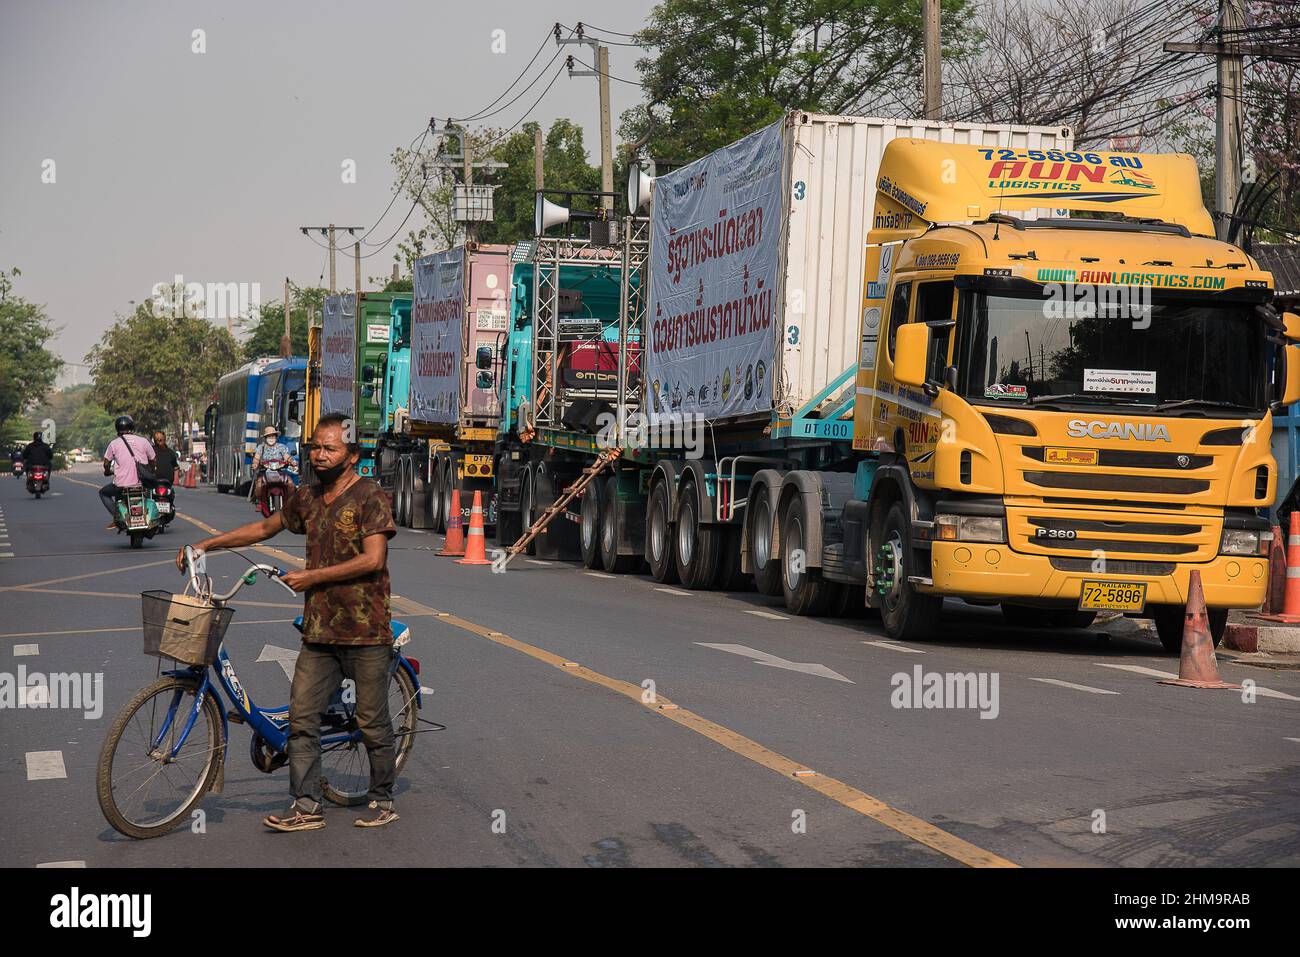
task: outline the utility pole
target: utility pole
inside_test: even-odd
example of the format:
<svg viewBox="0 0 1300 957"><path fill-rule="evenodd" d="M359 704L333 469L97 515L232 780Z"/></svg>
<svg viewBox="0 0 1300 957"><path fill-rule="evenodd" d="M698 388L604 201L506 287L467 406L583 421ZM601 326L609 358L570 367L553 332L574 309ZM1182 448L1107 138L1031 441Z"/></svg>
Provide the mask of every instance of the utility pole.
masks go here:
<svg viewBox="0 0 1300 957"><path fill-rule="evenodd" d="M329 291L332 295L337 292L336 279L336 261L337 245L335 239L336 229L344 230L355 237L357 231L366 228L362 226L337 227L332 223L326 226L299 226L300 231L307 236L311 231L315 231L328 238L329 266Z"/></svg>
<svg viewBox="0 0 1300 957"><path fill-rule="evenodd" d="M925 118L935 120L942 119L942 94L940 38L940 0L922 0L923 40L923 110Z"/></svg>
<svg viewBox="0 0 1300 957"><path fill-rule="evenodd" d="M466 201L468 204L473 182L473 162L472 147L465 128L461 126L461 140L463 167L463 180L466 191ZM466 221L465 226L467 244L476 241L476 224L472 221Z"/></svg>
<svg viewBox="0 0 1300 957"><path fill-rule="evenodd" d="M575 28L575 36L562 39L560 25L556 24L554 32L558 46L577 44L588 46L592 50L594 70L574 70L574 57L568 57L567 66L570 77L595 76L598 80L600 111L602 192L613 194L612 137L609 92L609 69L608 48L599 44L597 40L585 37L583 30L583 25L580 21ZM608 210L613 210L613 195L602 197L602 205Z"/></svg>
<svg viewBox="0 0 1300 957"><path fill-rule="evenodd" d="M1166 52L1193 53L1213 56L1217 58L1215 211L1217 215L1216 237L1225 241L1233 225L1232 219L1240 190L1243 155L1240 134L1242 123L1243 66L1246 55L1291 61L1300 60L1300 50L1294 46L1262 42L1241 42L1244 19L1242 0L1219 0L1218 39L1212 43L1191 43L1167 42L1162 46Z"/></svg>
<svg viewBox="0 0 1300 957"><path fill-rule="evenodd" d="M280 353L282 357L287 358L291 356L292 352L290 309L290 279L286 276L284 286L284 327L280 347Z"/></svg>
<svg viewBox="0 0 1300 957"><path fill-rule="evenodd" d="M354 257L355 277L354 294L359 297L361 290L361 245L359 241L354 244Z"/></svg>
<svg viewBox="0 0 1300 957"><path fill-rule="evenodd" d="M482 208L473 209L475 202L471 194L473 183L473 173L474 169L485 170L490 174L496 170L506 168L508 164L495 161L474 161L467 127L456 124L449 119L447 129L455 131L461 143L461 155L442 154L440 159L429 164L433 169L460 170L463 185L457 187L456 220L464 224L467 243L476 240L476 222L479 218L490 222L493 217L490 211L482 216Z"/></svg>
<svg viewBox="0 0 1300 957"><path fill-rule="evenodd" d="M535 178L535 189L541 191L544 187L543 158L543 135L539 124L534 134L534 156Z"/></svg>

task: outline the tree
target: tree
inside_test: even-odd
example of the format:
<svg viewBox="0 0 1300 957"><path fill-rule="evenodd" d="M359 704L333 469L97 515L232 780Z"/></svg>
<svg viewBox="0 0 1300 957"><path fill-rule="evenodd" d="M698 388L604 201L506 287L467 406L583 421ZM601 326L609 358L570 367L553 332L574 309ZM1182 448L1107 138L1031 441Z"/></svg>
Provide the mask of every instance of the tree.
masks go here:
<svg viewBox="0 0 1300 957"><path fill-rule="evenodd" d="M18 414L51 389L63 363L45 345L55 333L42 307L13 294L13 279L22 274L15 268L8 273L0 272L0 425Z"/></svg>
<svg viewBox="0 0 1300 957"><path fill-rule="evenodd" d="M921 21L919 0L798 0L761 4L740 0L665 0L652 10L647 27L636 36L636 43L659 52L637 62L646 102L624 113L620 131L633 150L674 163L685 163L778 119L786 109L853 114L916 115L920 99ZM966 0L942 0L941 21L945 28L945 54L958 55L970 41L964 30Z"/></svg>
<svg viewBox="0 0 1300 957"><path fill-rule="evenodd" d="M55 422L57 446L64 449L81 448L102 449L114 436L113 417L91 399L91 385L79 385L50 393L30 414L30 418L38 424L49 418Z"/></svg>
<svg viewBox="0 0 1300 957"><path fill-rule="evenodd" d="M185 434L184 425L200 419L221 375L239 366L241 354L237 341L226 331L196 317L166 318L154 314L152 301L146 301L128 316L120 317L85 358L95 382L91 397L113 415L132 414L140 430L164 426L179 436Z"/></svg>
<svg viewBox="0 0 1300 957"><path fill-rule="evenodd" d="M307 356L308 328L312 317L321 309L328 290L321 287L300 287L290 284L290 304L291 355ZM246 361L263 357L280 355L280 346L284 325L284 303L272 302L262 305L257 323L253 327L250 337L243 343L243 354Z"/></svg>

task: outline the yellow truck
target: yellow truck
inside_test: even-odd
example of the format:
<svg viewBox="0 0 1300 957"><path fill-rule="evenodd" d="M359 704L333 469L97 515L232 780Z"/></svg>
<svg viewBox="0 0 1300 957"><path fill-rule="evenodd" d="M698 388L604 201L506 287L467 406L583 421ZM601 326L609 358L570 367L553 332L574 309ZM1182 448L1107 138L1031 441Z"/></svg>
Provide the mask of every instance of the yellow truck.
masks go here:
<svg viewBox="0 0 1300 957"><path fill-rule="evenodd" d="M771 557L779 557L788 607L816 608L818 590L865 583L865 602L880 609L888 635L902 640L924 638L938 627L944 596L1000 606L1010 623L1083 627L1102 609L1153 618L1165 649L1179 650L1190 572L1199 570L1216 644L1232 607L1256 607L1264 597L1277 468L1269 450L1273 414L1300 398L1300 317L1272 309L1272 278L1240 249L1215 240L1193 160L1187 156L990 148L902 139L887 145L878 176L867 250L853 425L854 474L766 469L753 479L750 515L773 515L771 527L746 530L769 537Z"/></svg>

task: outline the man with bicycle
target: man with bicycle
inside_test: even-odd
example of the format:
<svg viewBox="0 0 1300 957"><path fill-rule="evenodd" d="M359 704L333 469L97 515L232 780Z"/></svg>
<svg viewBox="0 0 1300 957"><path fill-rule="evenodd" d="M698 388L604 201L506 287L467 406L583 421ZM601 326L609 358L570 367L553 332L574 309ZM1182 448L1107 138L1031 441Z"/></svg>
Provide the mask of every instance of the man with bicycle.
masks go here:
<svg viewBox="0 0 1300 957"><path fill-rule="evenodd" d="M351 435L351 420L343 415L322 415L312 436L310 456L317 484L301 487L285 501L284 508L268 517L198 543L199 550L250 545L269 539L284 529L306 536L306 569L284 575L284 583L305 595L302 647L296 662L291 691L288 750L292 804L289 816L268 815L262 823L277 832L323 828L321 773L320 716L345 677L355 683L355 715L370 762L370 808L376 815L355 821L357 826L376 827L398 820L392 798L396 775L396 748L387 699L392 642L387 542L396 532L387 497L378 484L355 473L360 450ZM184 549L177 555L177 565L184 572Z"/></svg>

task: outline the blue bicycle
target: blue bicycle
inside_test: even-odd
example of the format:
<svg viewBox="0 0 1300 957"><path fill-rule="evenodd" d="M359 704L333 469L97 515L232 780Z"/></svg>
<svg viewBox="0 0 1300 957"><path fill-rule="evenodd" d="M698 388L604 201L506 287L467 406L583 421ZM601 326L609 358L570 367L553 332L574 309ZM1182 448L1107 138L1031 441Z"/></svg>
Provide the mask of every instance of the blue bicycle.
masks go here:
<svg viewBox="0 0 1300 957"><path fill-rule="evenodd" d="M157 680L139 691L116 717L101 750L97 770L97 792L102 811L114 830L138 840L163 835L184 821L208 791L222 792L230 722L248 725L254 734L249 748L253 766L268 774L287 764L289 707L256 707L238 679L223 639L234 610L226 605L243 586L255 583L258 571L293 593L280 579L284 571L268 565L254 565L226 595L213 595L210 578L195 569L195 553L186 547L186 565L194 595L173 596L165 592L144 592L146 653L174 658L186 667L162 672ZM355 701L347 683L336 692L321 718L322 780L324 798L340 806L364 804L369 787L369 760L355 718ZM409 627L394 620L388 704L395 734L397 771L401 772L411 752L422 703L417 660L404 656L400 650L410 639ZM225 712L215 686L220 685L233 708ZM302 616L293 623L301 632Z"/></svg>

